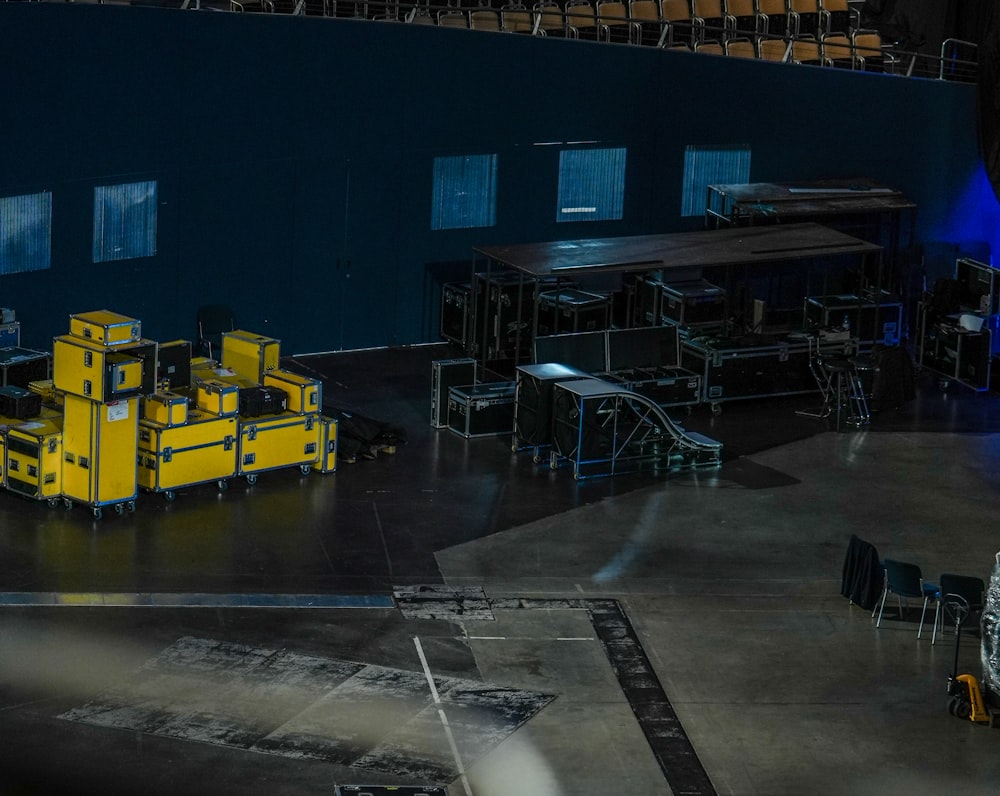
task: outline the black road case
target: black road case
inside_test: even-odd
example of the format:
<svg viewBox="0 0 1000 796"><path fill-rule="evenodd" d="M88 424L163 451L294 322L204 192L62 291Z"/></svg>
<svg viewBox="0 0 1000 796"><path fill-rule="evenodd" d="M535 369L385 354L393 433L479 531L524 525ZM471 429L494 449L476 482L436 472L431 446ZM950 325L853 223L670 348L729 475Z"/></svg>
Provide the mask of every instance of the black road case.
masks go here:
<svg viewBox="0 0 1000 796"><path fill-rule="evenodd" d="M810 365L813 347L808 337L802 334L776 336L754 335L740 338L697 338L682 342L682 363L685 368L701 374L702 399L718 411L720 403L732 400L780 396L818 391L819 387Z"/></svg>
<svg viewBox="0 0 1000 796"><path fill-rule="evenodd" d="M703 279L667 283L663 285L660 306L661 323L675 323L689 329L720 328L725 324L727 296L725 289L717 286Z"/></svg>
<svg viewBox="0 0 1000 796"><path fill-rule="evenodd" d="M252 387L240 387L239 392L239 416L244 417L258 417L264 415L280 414L286 410L287 404L287 393L279 388L272 386L254 386Z"/></svg>
<svg viewBox="0 0 1000 796"><path fill-rule="evenodd" d="M442 337L460 346L463 350L467 350L470 343L469 335L471 318L471 283L447 283L442 286L440 332Z"/></svg>
<svg viewBox="0 0 1000 796"><path fill-rule="evenodd" d="M432 362L431 404L430 425L435 428L443 428L448 426L448 403L449 391L452 386L470 385L476 383L476 360L472 358L454 358L456 359L436 360Z"/></svg>
<svg viewBox="0 0 1000 796"><path fill-rule="evenodd" d="M515 451L525 448L538 448L551 444L552 416L552 391L555 384L563 381L590 377L589 373L573 367L557 363L540 363L516 367L516 392L514 414L514 441L512 446Z"/></svg>
<svg viewBox="0 0 1000 796"><path fill-rule="evenodd" d="M0 348L0 386L15 385L26 389L31 381L42 381L51 378L52 366L52 359L51 354L18 347Z"/></svg>
<svg viewBox="0 0 1000 796"><path fill-rule="evenodd" d="M572 289L564 289L540 293L538 299L537 325L536 330L538 335L599 331L607 329L610 324L611 300L608 296Z"/></svg>
<svg viewBox="0 0 1000 796"><path fill-rule="evenodd" d="M837 327L847 326L862 347L868 348L874 344L895 345L899 343L902 329L902 304L899 298L885 292L877 306L874 301L855 294L846 294L806 297L804 311L806 327L811 329Z"/></svg>
<svg viewBox="0 0 1000 796"><path fill-rule="evenodd" d="M467 438L513 434L513 418L516 389L516 382L496 382L482 384L451 387L449 391L448 406L448 425L450 430Z"/></svg>

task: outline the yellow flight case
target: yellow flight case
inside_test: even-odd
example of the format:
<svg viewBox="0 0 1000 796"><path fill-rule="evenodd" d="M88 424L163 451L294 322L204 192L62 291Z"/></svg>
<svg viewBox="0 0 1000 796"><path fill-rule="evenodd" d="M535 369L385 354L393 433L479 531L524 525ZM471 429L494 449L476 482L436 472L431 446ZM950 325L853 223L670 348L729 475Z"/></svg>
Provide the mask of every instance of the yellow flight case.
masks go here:
<svg viewBox="0 0 1000 796"><path fill-rule="evenodd" d="M54 408L61 407L63 403L63 392L55 389L54 382L49 379L28 382L27 388L36 394L40 395L43 407L50 407Z"/></svg>
<svg viewBox="0 0 1000 796"><path fill-rule="evenodd" d="M264 374L262 383L264 387L273 386L284 391L287 395L287 410L301 414L318 413L322 408L322 382L281 368L276 368Z"/></svg>
<svg viewBox="0 0 1000 796"><path fill-rule="evenodd" d="M31 499L48 501L53 506L59 503L62 493L63 421L60 415L52 417L36 417L8 427L5 443L7 468L6 487L12 492Z"/></svg>
<svg viewBox="0 0 1000 796"><path fill-rule="evenodd" d="M195 389L195 400L197 408L208 413L224 416L237 415L239 408L239 386L234 384L217 379L200 381Z"/></svg>
<svg viewBox="0 0 1000 796"><path fill-rule="evenodd" d="M337 445L338 419L320 415L318 421L320 426L319 441L319 457L310 469L324 474L337 471Z"/></svg>
<svg viewBox="0 0 1000 796"><path fill-rule="evenodd" d="M142 389L143 363L141 358L119 352L113 348L94 343L69 335L54 338L53 359L53 382L56 389L95 401L108 402L139 395Z"/></svg>
<svg viewBox="0 0 1000 796"><path fill-rule="evenodd" d="M261 385L265 373L278 367L280 355L280 341L245 330L236 330L222 333L222 347L221 363L223 367L234 371L237 375L250 380L254 384Z"/></svg>
<svg viewBox="0 0 1000 796"><path fill-rule="evenodd" d="M146 395L153 393L158 389L159 351L159 344L155 341L143 338L134 343L120 345L116 347L116 352L139 358L142 364L141 394Z"/></svg>
<svg viewBox="0 0 1000 796"><path fill-rule="evenodd" d="M162 493L167 501L174 501L177 489L205 483L215 483L219 491L224 491L236 471L237 419L232 416L224 417L196 410L190 410L186 424L171 426L145 419L139 421L138 460L138 480L140 487L147 491Z"/></svg>
<svg viewBox="0 0 1000 796"><path fill-rule="evenodd" d="M0 487L6 487L6 440L8 429L8 424L19 422L15 419L7 418L0 416Z"/></svg>
<svg viewBox="0 0 1000 796"><path fill-rule="evenodd" d="M141 398L142 419L168 426L182 425L188 421L189 402L187 397L181 394L167 391L159 391Z"/></svg>
<svg viewBox="0 0 1000 796"><path fill-rule="evenodd" d="M307 474L318 459L320 424L318 415L302 415L288 411L275 415L251 418L239 418L239 445L237 461L237 474L245 477L248 484L255 484L259 472L294 466L298 466L303 474Z"/></svg>
<svg viewBox="0 0 1000 796"><path fill-rule="evenodd" d="M112 346L139 342L141 338L141 322L137 319L106 310L98 310L70 315L69 331L71 335L106 346Z"/></svg>
<svg viewBox="0 0 1000 796"><path fill-rule="evenodd" d="M138 398L133 397L110 403L96 402L67 392L64 405L62 478L64 503L69 507L75 502L91 506L95 519L101 519L103 507L113 506L119 515L125 510L134 511L137 492L137 477L136 454L138 438Z"/></svg>

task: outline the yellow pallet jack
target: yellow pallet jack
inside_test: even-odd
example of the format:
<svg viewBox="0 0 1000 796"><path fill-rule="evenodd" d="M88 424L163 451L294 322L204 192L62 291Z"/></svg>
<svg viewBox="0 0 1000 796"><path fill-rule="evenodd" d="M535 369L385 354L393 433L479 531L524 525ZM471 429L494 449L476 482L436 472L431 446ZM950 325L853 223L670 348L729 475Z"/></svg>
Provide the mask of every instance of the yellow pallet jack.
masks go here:
<svg viewBox="0 0 1000 796"><path fill-rule="evenodd" d="M952 674L948 680L947 692L949 696L948 708L951 715L977 723L988 724L992 726L1000 726L1000 715L992 717L986 707L978 679L972 674L958 674L958 659L962 628L971 611L968 601L960 595L948 594L943 596L945 615L954 620L956 633L955 654Z"/></svg>

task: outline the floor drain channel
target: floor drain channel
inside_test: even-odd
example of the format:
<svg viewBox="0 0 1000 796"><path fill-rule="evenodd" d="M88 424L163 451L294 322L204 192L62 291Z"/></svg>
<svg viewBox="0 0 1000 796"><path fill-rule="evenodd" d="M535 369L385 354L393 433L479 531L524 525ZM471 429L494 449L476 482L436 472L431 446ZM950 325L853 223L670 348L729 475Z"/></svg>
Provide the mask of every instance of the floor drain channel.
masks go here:
<svg viewBox="0 0 1000 796"><path fill-rule="evenodd" d="M482 587L452 588L440 585L418 585L393 588L393 598L402 615L409 619L428 619L449 621L462 620L495 621L491 604Z"/></svg>

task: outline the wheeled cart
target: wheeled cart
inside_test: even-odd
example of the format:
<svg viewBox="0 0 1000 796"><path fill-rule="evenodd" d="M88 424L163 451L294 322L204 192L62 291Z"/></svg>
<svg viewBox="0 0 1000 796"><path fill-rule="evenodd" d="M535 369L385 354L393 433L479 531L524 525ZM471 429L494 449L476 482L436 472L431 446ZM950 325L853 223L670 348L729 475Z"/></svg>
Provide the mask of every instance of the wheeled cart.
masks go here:
<svg viewBox="0 0 1000 796"><path fill-rule="evenodd" d="M189 410L184 424L174 425L147 419L139 420L137 456L139 486L146 491L162 493L167 501L173 501L179 488L214 482L221 492L227 488L229 479L236 474L237 422L235 416L220 416L197 410Z"/></svg>
<svg viewBox="0 0 1000 796"><path fill-rule="evenodd" d="M303 415L287 411L280 414L265 417L239 418L237 474L245 477L249 484L254 484L260 472L294 466L298 466L303 474L309 473L319 456L320 433L321 425L319 415Z"/></svg>
<svg viewBox="0 0 1000 796"><path fill-rule="evenodd" d="M77 502L91 507L95 518L101 518L103 507L113 506L119 514L125 510L134 511L137 492L136 454L138 439L138 398L129 398L109 403L97 402L67 392L64 406L62 479L64 501L68 507Z"/></svg>

